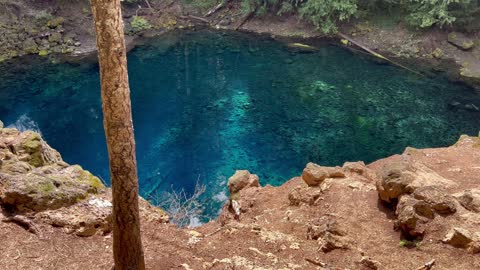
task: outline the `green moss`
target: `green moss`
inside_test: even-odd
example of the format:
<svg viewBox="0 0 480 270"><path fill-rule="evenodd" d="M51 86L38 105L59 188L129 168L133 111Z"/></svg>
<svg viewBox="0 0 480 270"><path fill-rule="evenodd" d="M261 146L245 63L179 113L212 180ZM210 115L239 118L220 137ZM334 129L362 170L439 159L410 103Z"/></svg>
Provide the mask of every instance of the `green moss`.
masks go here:
<svg viewBox="0 0 480 270"><path fill-rule="evenodd" d="M80 181L84 182L91 186L94 189L90 190L89 191L89 192L96 193L105 188L105 187L99 178L95 176L89 172L85 170L82 170L80 176Z"/></svg>
<svg viewBox="0 0 480 270"><path fill-rule="evenodd" d="M38 53L39 56L47 56L49 54L48 50L40 50Z"/></svg>
<svg viewBox="0 0 480 270"><path fill-rule="evenodd" d="M30 155L28 162L31 165L35 167L39 167L43 165L43 160L41 152L41 139L39 134L37 133L31 133L27 139L23 142L22 146Z"/></svg>
<svg viewBox="0 0 480 270"><path fill-rule="evenodd" d="M47 26L50 28L56 28L62 25L65 20L63 17L58 17L53 19L52 19L47 22Z"/></svg>

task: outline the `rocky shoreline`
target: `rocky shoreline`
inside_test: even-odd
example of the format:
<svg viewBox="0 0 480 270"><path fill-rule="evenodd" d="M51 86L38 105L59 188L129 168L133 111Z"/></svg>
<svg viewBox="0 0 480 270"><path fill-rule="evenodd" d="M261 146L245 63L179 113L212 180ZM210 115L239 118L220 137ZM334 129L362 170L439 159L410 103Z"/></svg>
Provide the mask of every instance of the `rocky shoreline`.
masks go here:
<svg viewBox="0 0 480 270"><path fill-rule="evenodd" d="M465 34L434 29L422 32L410 30L401 24L388 28L363 20L340 25L340 31L370 49L420 71L435 72L446 72L450 79L468 84L476 89L480 89L480 33ZM23 55L36 54L45 57L52 54L63 55L69 60L93 56L96 50L92 19L88 4L81 2L66 6L58 4L52 9L40 3L34 4L24 0L11 7L16 13L0 13L0 34L5 37L0 44L0 62ZM308 43L310 38L326 38L340 46L357 51L356 46L337 37L320 35L313 26L295 17L280 17L268 16L259 18L254 17L238 27L242 17L240 13L234 12L238 7L230 6L206 18L196 9L185 10L177 4L154 3L154 10L139 9L135 6L125 6L124 13L127 47L132 48L143 38L161 35L173 30L191 30L206 28L245 31L269 35L280 40L295 40ZM145 19L147 24L138 29L132 26L135 13Z"/></svg>

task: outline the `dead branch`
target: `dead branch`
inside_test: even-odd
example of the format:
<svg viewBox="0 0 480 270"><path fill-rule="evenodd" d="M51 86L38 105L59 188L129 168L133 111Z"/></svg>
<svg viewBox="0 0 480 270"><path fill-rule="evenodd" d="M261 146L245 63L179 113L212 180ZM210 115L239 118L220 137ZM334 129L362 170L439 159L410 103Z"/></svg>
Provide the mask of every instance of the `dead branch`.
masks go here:
<svg viewBox="0 0 480 270"><path fill-rule="evenodd" d="M256 10L256 9L253 11L251 11L244 16L240 21L234 28L234 30L237 30L242 26L255 14Z"/></svg>
<svg viewBox="0 0 480 270"><path fill-rule="evenodd" d="M306 261L317 266L324 267L326 266L326 264L322 262L319 262L315 260L309 258L305 258Z"/></svg>
<svg viewBox="0 0 480 270"><path fill-rule="evenodd" d="M432 260L426 263L422 266L416 269L417 270L428 270L432 269L432 268L435 264L435 259L432 259Z"/></svg>
<svg viewBox="0 0 480 270"><path fill-rule="evenodd" d="M204 18L192 15L187 15L189 16L179 16L180 18L185 19L191 19L203 22L209 24L210 22L209 20Z"/></svg>
<svg viewBox="0 0 480 270"><path fill-rule="evenodd" d="M204 16L205 17L211 16L212 15L222 9L229 1L230 0L224 0L226 1L221 1L218 5L208 11Z"/></svg>
<svg viewBox="0 0 480 270"><path fill-rule="evenodd" d="M388 58L376 52L375 52L367 47L356 41L346 35L342 33L338 32L338 35L342 38L347 40L353 44L357 46L366 51L372 55L378 58L382 59L391 63L392 64L407 70L418 75L423 76L425 76L424 75L399 63Z"/></svg>
<svg viewBox="0 0 480 270"><path fill-rule="evenodd" d="M200 197L206 190L206 185L200 184L199 179L200 176L198 176L194 191L192 195L187 194L184 189L177 191L172 188L172 191L164 193L164 198L160 199L157 198L156 200L161 207L167 211L173 223L181 227L188 225L192 217L201 217L203 213L203 207L200 201Z"/></svg>
<svg viewBox="0 0 480 270"><path fill-rule="evenodd" d="M29 232L38 235L40 234L40 232L36 225L35 225L33 221L26 217L21 215L16 215L14 216L8 217L2 220L4 222L11 222L16 224L26 229Z"/></svg>

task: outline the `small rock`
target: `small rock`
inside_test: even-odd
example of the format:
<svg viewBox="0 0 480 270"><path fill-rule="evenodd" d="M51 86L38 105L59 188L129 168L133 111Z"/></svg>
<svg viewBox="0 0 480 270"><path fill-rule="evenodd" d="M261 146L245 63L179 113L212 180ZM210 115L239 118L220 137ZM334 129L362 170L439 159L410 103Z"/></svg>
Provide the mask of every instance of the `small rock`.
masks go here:
<svg viewBox="0 0 480 270"><path fill-rule="evenodd" d="M432 52L432 56L435 58L440 59L442 58L444 54L443 50L439 49L441 48L437 48Z"/></svg>
<svg viewBox="0 0 480 270"><path fill-rule="evenodd" d="M430 205L432 209L441 214L451 214L456 212L456 208L454 198L442 189L438 187L434 186L426 186L418 188L414 191L413 195L415 199L423 201Z"/></svg>
<svg viewBox="0 0 480 270"><path fill-rule="evenodd" d="M247 170L237 170L234 175L230 177L227 184L231 195L232 195L247 187L259 187L259 178L256 174L252 174Z"/></svg>
<svg viewBox="0 0 480 270"><path fill-rule="evenodd" d="M47 22L47 26L52 29L54 29L60 26L64 23L65 19L62 17L59 17L52 19Z"/></svg>
<svg viewBox="0 0 480 270"><path fill-rule="evenodd" d="M4 124L0 119L0 129L4 128Z"/></svg>
<svg viewBox="0 0 480 270"><path fill-rule="evenodd" d="M345 175L341 168L337 167L325 167L309 162L303 171L302 175L302 179L310 186L317 186L321 184L326 178L341 178L345 177Z"/></svg>
<svg viewBox="0 0 480 270"><path fill-rule="evenodd" d="M61 33L56 32L52 33L48 38L48 41L51 43L59 43L62 39L62 35L60 34Z"/></svg>
<svg viewBox="0 0 480 270"><path fill-rule="evenodd" d="M467 230L463 229L464 228L455 227L450 231L442 241L447 244L460 248L467 248L472 241L473 241L472 237L473 237L471 233Z"/></svg>
<svg viewBox="0 0 480 270"><path fill-rule="evenodd" d="M317 188L305 187L299 187L295 188L289 193L288 198L290 202L290 205L297 206L301 205L302 204L313 205L318 198L319 198L321 194L321 190Z"/></svg>
<svg viewBox="0 0 480 270"><path fill-rule="evenodd" d="M357 162L345 162L342 168L346 171L348 171L354 173L360 174L360 175L364 173L366 169L366 166L364 162L363 161L359 161Z"/></svg>
<svg viewBox="0 0 480 270"><path fill-rule="evenodd" d="M380 269L381 266L379 262L370 258L371 257L363 256L362 256L361 260L358 262L366 269L376 270Z"/></svg>
<svg viewBox="0 0 480 270"><path fill-rule="evenodd" d="M395 222L395 227L401 230L406 234L415 237L423 235L425 231L425 225L429 220L434 218L434 214L432 210L429 205L422 201L416 200L411 196L407 195L403 195L400 199L397 206L396 211L397 219Z"/></svg>
<svg viewBox="0 0 480 270"><path fill-rule="evenodd" d="M347 236L347 232L342 228L335 218L328 216L322 216L311 221L308 226L307 231L307 239L317 240L320 246L320 248L323 252L327 252L331 251L335 249L346 249L350 248L350 241Z"/></svg>
<svg viewBox="0 0 480 270"><path fill-rule="evenodd" d="M302 178L309 186L317 186L322 182L328 177L328 172L326 168L318 165L314 163L308 163L304 170L303 169Z"/></svg>
<svg viewBox="0 0 480 270"><path fill-rule="evenodd" d="M474 41L463 34L458 32L452 32L448 34L448 39L447 37L448 42L461 49L462 50L469 50L473 48L475 44L474 45Z"/></svg>
<svg viewBox="0 0 480 270"><path fill-rule="evenodd" d="M462 193L454 195L462 206L468 210L476 213L480 213L480 189L473 189L471 190L467 190Z"/></svg>
<svg viewBox="0 0 480 270"><path fill-rule="evenodd" d="M78 42L78 41L73 44L75 47L80 47L81 46L81 42Z"/></svg>

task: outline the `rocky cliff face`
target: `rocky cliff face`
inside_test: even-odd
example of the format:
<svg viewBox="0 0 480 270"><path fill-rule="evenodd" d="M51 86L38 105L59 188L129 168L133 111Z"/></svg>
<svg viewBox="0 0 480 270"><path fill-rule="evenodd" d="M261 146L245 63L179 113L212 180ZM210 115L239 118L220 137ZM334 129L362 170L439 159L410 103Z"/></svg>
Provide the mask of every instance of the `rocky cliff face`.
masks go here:
<svg viewBox="0 0 480 270"><path fill-rule="evenodd" d="M366 165L362 162L347 162L341 167L325 167L311 163L306 166L301 176L293 178L279 187L259 187L257 176L247 171L238 171L230 180L231 202L225 206L218 219L196 228L180 229L168 223L168 218L163 211L141 199L142 233L148 266L152 269L412 269L479 269L480 263L480 138L463 136L456 144L448 148L422 149L407 148L403 154L394 156ZM34 132L21 132L3 127L0 131L0 203L2 208L0 228L0 252L4 255L0 260L0 266L5 269L44 269L79 268L105 269L111 267L111 192L94 176L77 165L69 165L62 161L60 154L50 147Z"/></svg>

